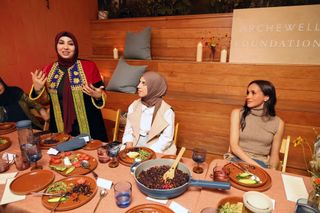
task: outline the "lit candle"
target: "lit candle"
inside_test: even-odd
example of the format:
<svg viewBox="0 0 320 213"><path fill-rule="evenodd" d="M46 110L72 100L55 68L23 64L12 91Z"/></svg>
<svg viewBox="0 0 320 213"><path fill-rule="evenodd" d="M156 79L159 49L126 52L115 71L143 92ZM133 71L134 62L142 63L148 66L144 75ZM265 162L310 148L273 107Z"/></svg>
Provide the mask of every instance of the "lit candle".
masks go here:
<svg viewBox="0 0 320 213"><path fill-rule="evenodd" d="M113 50L113 57L114 59L118 59L118 50L119 49L115 48Z"/></svg>
<svg viewBox="0 0 320 213"><path fill-rule="evenodd" d="M203 46L201 40L199 43L198 41L197 47L196 58L196 62L201 62L202 60L202 52Z"/></svg>
<svg viewBox="0 0 320 213"><path fill-rule="evenodd" d="M220 62L224 63L227 62L227 51L228 50L225 49L221 50L220 57Z"/></svg>

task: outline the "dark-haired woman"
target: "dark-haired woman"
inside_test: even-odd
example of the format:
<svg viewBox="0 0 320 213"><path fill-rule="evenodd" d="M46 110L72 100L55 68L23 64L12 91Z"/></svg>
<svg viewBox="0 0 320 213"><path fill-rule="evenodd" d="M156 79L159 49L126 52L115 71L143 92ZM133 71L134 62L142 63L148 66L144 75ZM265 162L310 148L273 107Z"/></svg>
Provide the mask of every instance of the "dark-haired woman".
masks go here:
<svg viewBox="0 0 320 213"><path fill-rule="evenodd" d="M78 59L78 44L74 35L69 32L61 32L56 35L55 42L55 48L58 57L57 61L48 65L42 70L37 70L31 74L32 76L33 85L29 95L31 99L42 101L50 101L50 125L49 127L51 132L62 132L76 136L80 134L90 134L93 139L98 139L102 141L107 141L107 137L102 115L100 109L104 107L105 103L105 95L103 89L103 83L99 72L95 64L90 61Z"/></svg>
<svg viewBox="0 0 320 213"><path fill-rule="evenodd" d="M247 94L245 103L242 109L234 109L231 114L230 141L230 153L225 153L225 158L232 161L244 161L248 163L266 168L276 169L278 167L279 159L279 151L284 130L284 122L277 116L275 111L276 97L276 92L272 83L264 80L257 80L250 82L247 88Z"/></svg>
<svg viewBox="0 0 320 213"><path fill-rule="evenodd" d="M49 120L49 116L46 110L42 105L31 100L29 98L24 92L21 88L13 86L7 86L4 81L0 77L0 122L16 122L22 120L31 120L33 128L39 129L43 129L43 125L40 121L31 111L31 109L35 109L39 113L43 120Z"/></svg>

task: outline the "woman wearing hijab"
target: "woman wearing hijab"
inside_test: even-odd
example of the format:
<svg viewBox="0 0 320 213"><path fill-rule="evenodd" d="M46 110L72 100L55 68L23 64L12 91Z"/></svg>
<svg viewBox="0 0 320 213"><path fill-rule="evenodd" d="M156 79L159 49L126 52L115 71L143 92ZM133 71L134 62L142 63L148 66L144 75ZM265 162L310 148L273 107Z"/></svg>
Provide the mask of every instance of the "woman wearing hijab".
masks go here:
<svg viewBox="0 0 320 213"><path fill-rule="evenodd" d="M52 132L63 132L75 136L82 134L88 134L94 139L98 139L102 141L107 141L107 135L100 109L105 106L105 95L103 91L103 83L95 63L87 60L82 60L78 58L79 49L77 41L75 37L72 33L63 31L57 34L55 40L55 48L58 57L57 61L48 65L42 70L37 70L31 73L33 84L30 94L30 98L34 100L45 101L50 101L50 114L51 118L49 127Z"/></svg>
<svg viewBox="0 0 320 213"><path fill-rule="evenodd" d="M21 88L17 87L10 86L10 87L6 85L4 81L0 77L0 122L16 122L22 120L31 120L32 122L33 128L39 129L43 129L43 125L34 114L31 113L30 109L34 109L38 111L41 116L44 120L50 120L47 112L43 106L29 99L29 97L25 94Z"/></svg>
<svg viewBox="0 0 320 213"><path fill-rule="evenodd" d="M165 94L167 90L167 85L165 80L158 72L148 71L140 78L140 82L137 88L140 99L136 100L129 106L128 111L127 121L123 138L122 143L127 145L125 147L138 146L144 146L150 148L156 152L168 154L176 154L176 147L173 143L174 129L174 123L175 115L170 105L167 104L162 98Z"/></svg>

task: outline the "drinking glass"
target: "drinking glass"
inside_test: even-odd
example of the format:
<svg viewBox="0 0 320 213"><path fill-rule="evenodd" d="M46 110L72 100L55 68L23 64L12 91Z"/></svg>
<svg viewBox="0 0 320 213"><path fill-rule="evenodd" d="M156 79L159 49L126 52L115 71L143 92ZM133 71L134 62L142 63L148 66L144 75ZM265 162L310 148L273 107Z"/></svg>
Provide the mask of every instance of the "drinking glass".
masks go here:
<svg viewBox="0 0 320 213"><path fill-rule="evenodd" d="M37 161L41 159L42 155L38 145L37 144L33 144L29 143L30 144L23 144L22 147L29 162L34 162L34 166L30 169L33 170L38 169L42 169L42 166L37 165Z"/></svg>
<svg viewBox="0 0 320 213"><path fill-rule="evenodd" d="M116 146L111 148L108 150L108 156L110 157L110 161L108 165L110 168L114 168L119 166L118 155L120 148L120 146Z"/></svg>
<svg viewBox="0 0 320 213"><path fill-rule="evenodd" d="M114 193L115 199L117 206L121 208L125 208L129 206L131 202L132 194L132 186L130 182L124 181L122 182L117 182L114 186Z"/></svg>
<svg viewBox="0 0 320 213"><path fill-rule="evenodd" d="M193 172L198 173L196 174L200 174L203 173L203 169L200 165L201 162L202 164L205 160L206 156L206 150L199 148L194 148L193 150L192 157L193 161L194 161L198 164L193 168Z"/></svg>

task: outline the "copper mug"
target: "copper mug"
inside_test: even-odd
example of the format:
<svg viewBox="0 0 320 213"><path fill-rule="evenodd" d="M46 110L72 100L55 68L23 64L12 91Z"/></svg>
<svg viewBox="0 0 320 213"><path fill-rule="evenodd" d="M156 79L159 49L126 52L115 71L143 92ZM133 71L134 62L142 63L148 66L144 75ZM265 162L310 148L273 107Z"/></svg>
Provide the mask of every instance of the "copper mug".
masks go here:
<svg viewBox="0 0 320 213"><path fill-rule="evenodd" d="M28 169L30 166L30 162L20 154L16 154L14 164L15 162L16 169L20 171L22 171Z"/></svg>
<svg viewBox="0 0 320 213"><path fill-rule="evenodd" d="M210 176L213 180L214 181L225 182L229 182L229 171L228 171L222 167L216 165L213 169L213 174L210 175Z"/></svg>

